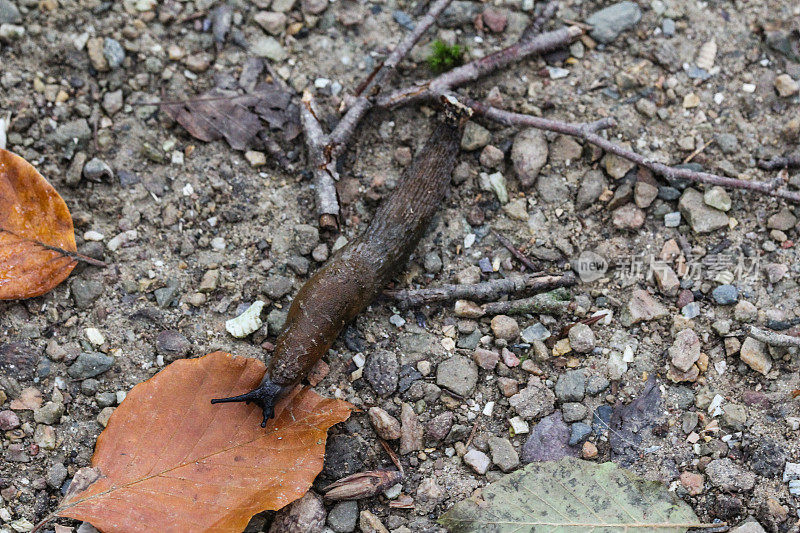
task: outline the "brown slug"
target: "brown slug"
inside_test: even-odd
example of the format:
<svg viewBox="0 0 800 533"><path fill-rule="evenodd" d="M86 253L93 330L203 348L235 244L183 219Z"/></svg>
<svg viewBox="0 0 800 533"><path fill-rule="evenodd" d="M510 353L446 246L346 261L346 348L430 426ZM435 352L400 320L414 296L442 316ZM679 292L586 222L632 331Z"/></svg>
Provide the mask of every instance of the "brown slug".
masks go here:
<svg viewBox="0 0 800 533"><path fill-rule="evenodd" d="M471 114L471 110L449 97L443 97L444 115L423 148L403 174L397 187L379 207L365 232L342 248L303 285L291 305L285 325L277 340L274 352L260 386L245 394L229 398L213 399L212 403L245 401L257 404L263 411L262 428L273 415L276 402L306 376L333 343L345 325L370 304L391 279L405 264L420 240L447 193L465 124Z"/></svg>

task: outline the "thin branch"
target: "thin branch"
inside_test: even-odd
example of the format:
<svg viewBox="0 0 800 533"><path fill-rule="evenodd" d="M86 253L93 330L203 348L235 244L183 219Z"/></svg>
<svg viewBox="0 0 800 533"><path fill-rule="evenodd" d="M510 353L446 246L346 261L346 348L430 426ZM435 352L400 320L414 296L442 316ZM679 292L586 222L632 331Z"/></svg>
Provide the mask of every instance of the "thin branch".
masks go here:
<svg viewBox="0 0 800 533"><path fill-rule="evenodd" d="M766 170L778 170L784 168L800 168L800 156L786 156L784 157L776 157L770 160L759 160L758 163L759 168Z"/></svg>
<svg viewBox="0 0 800 533"><path fill-rule="evenodd" d="M384 82L396 68L422 36L435 22L438 17L450 4L453 0L437 0L423 17L417 23L414 29L397 45L393 51L359 89L358 95L344 116L330 135L330 141L334 146L333 155L338 156L343 152L347 143L353 134L362 117L372 108L373 104L370 98L382 90Z"/></svg>
<svg viewBox="0 0 800 533"><path fill-rule="evenodd" d="M393 108L414 102L433 99L457 87L480 78L495 71L532 55L545 53L557 49L570 43L582 34L583 30L576 26L571 26L538 35L529 40L522 40L504 49L451 70L433 79L394 91L389 94L378 97L376 105L386 108Z"/></svg>
<svg viewBox="0 0 800 533"><path fill-rule="evenodd" d="M4 228L0 228L0 232L4 232L22 241L26 241L43 248L71 258L77 261L83 262L96 267L104 268L108 266L105 262L74 251L67 250L62 248L47 244L36 239L20 235L13 231Z"/></svg>
<svg viewBox="0 0 800 533"><path fill-rule="evenodd" d="M754 326L750 326L750 336L770 346L781 347L796 347L800 348L800 337L783 334L761 329Z"/></svg>
<svg viewBox="0 0 800 533"><path fill-rule="evenodd" d="M505 248L526 267L533 272L539 270L534 263L505 237L493 229L492 228L492 233Z"/></svg>
<svg viewBox="0 0 800 533"><path fill-rule="evenodd" d="M514 300L486 303L481 306L484 314L489 316L503 314L549 314L560 315L567 312L571 303L569 294L563 287L549 292L536 295L532 297Z"/></svg>
<svg viewBox="0 0 800 533"><path fill-rule="evenodd" d="M431 303L446 302L457 300L488 301L496 300L508 294L523 293L534 293L550 290L561 287L568 287L576 284L576 278L572 272L568 272L562 275L527 276L517 276L472 284L449 284L433 288L392 290L384 291L385 295L396 300L401 308L405 309L423 306Z"/></svg>
<svg viewBox="0 0 800 533"><path fill-rule="evenodd" d="M800 204L800 193L779 189L776 182L749 181L725 177L710 173L694 171L686 168L676 168L654 161L612 142L596 133L597 131L615 126L615 121L610 117L591 123L570 123L506 111L466 98L459 98L462 102L472 108L475 112L503 125L521 125L568 135L582 139L601 148L606 152L614 154L630 161L670 180L683 180L720 186L728 188L747 189L767 195L786 199Z"/></svg>
<svg viewBox="0 0 800 533"><path fill-rule="evenodd" d="M524 31L521 37L521 40L527 40L532 38L541 33L548 21L554 18L559 5L558 0L550 0L544 7L539 15Z"/></svg>

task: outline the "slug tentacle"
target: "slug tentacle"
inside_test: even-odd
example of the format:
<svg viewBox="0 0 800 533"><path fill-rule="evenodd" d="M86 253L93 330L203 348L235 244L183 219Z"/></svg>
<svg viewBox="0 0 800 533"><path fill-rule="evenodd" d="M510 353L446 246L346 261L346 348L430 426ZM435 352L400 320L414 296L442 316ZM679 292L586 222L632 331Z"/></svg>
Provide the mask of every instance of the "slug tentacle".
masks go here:
<svg viewBox="0 0 800 533"><path fill-rule="evenodd" d="M241 395L224 398L218 398L210 400L212 404L238 402L253 403L257 405L262 409L263 417L260 427L266 427L267 420L273 417L275 405L283 394L284 388L274 383L266 376L261 384L256 389Z"/></svg>

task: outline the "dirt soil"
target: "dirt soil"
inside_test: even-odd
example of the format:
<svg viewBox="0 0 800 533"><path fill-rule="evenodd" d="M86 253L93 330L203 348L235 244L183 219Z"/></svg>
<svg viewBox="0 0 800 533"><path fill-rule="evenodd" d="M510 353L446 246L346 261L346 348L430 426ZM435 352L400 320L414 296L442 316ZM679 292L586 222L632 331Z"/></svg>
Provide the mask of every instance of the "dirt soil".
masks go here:
<svg viewBox="0 0 800 533"><path fill-rule="evenodd" d="M215 1L0 0L0 21L26 30L22 36L0 36L0 119L10 114L7 148L31 162L60 192L74 216L79 252L107 261L107 269L79 265L65 283L41 298L0 303L0 443L0 531L24 531L56 506L76 469L89 464L96 438L125 393L178 357L194 357L218 350L267 360L292 297L340 239L358 235L433 127L432 109L422 106L370 113L345 158L339 190L343 208L342 233L319 232L301 138L283 145L290 164L255 166L223 141L201 143L146 101L188 98L234 79L256 47L294 91L315 90L327 125L336 124L338 106L407 30L396 22L419 17L425 6L398 0L325 2L281 0L233 0L232 28L223 44L214 41L210 16ZM507 439L524 461L529 434L509 432L511 419L520 416L534 432L541 418L555 412L584 425L639 396L647 377L655 374L663 399L622 446L601 426L568 452L595 461L616 460L644 476L666 482L706 522L721 520L733 526L753 516L766 531L797 531L800 503L783 478L785 463L800 463L800 402L790 392L800 388L797 351L747 341L749 324L796 333L800 321L797 207L759 194L731 189L728 212L702 205L681 211L677 202L687 185L654 178L567 138L546 134L550 155L533 188L522 188L511 151L520 130L478 120L461 155L451 195L395 287L418 287L501 278L521 268L489 230L503 234L548 271L561 272L584 251L595 251L611 264L603 276L572 288L574 306L562 316L522 314L505 321L459 318L450 304L402 312L389 300L376 302L351 325L325 359L331 370L315 390L365 408L378 406L400 420L401 404L408 403L425 429L424 446L402 456L407 474L401 490L414 499L414 509L392 509L384 494L341 509L327 521L337 531L353 531L353 513L369 510L391 531L440 531L436 518L476 489L501 477L503 460L490 438ZM785 78L800 79L796 1L722 2L640 1L641 20L606 45L588 39L560 52L524 61L463 89L507 109L571 121L617 118L611 137L657 160L678 165L688 157L709 171L746 179L772 179L779 173L758 171L755 160L799 150L800 96L776 92ZM468 58L479 57L514 42L535 13L527 1L499 0L491 4L458 1L441 27L434 27L401 67L396 85L431 76L425 61L434 37L466 47ZM364 412L333 430L320 484L355 471L390 465ZM528 328L538 323L555 336L563 326L603 310L611 316L566 342L545 346ZM224 323L258 299L265 301L262 329L242 341L227 334ZM685 374L671 365L675 336L687 327L696 333L702 354ZM607 4L564 0L551 26L583 20ZM538 382L555 400L526 415L513 406L516 390L535 389ZM660 286L649 266L665 247L681 287ZM638 321L626 320L636 289L664 311ZM74 364L83 353L113 355L111 368L95 376ZM698 51L713 38L718 49L708 79L695 78ZM490 458L488 473L461 458L472 447ZM704 234L696 231L711 214L729 218ZM269 530L271 512L253 520L249 531ZM106 163L111 172L82 172L93 157ZM500 363L485 362L475 348L501 353ZM11 401L32 396L35 409L14 407ZM683 213L678 227L665 226L665 214ZM436 370L447 359L458 384ZM791 170L783 176L796 191L800 173ZM505 184L493 187L487 174L501 172ZM508 22L500 32L487 28L501 17ZM560 446L545 433L543 448ZM680 256L696 269L684 273ZM359 352L368 362L357 371Z"/></svg>

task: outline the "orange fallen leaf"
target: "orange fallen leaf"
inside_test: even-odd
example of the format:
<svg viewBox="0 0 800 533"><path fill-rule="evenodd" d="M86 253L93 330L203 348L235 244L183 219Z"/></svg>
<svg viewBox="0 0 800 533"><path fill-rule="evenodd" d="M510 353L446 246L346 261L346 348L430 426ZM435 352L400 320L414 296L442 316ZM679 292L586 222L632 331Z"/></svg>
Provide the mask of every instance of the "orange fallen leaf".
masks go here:
<svg viewBox="0 0 800 533"><path fill-rule="evenodd" d="M87 521L105 533L149 531L170 532L238 532L243 530L252 516L261 511L279 509L304 495L322 468L328 427L348 418L352 406L341 400L324 399L311 390L299 388L277 405L275 418L269 421L266 429L260 427L261 411L257 406L240 403L211 405L210 398L235 395L253 389L263 377L265 366L258 360L217 352L199 358L176 361L152 378L134 387L113 414L97 442L92 464L102 476L76 495L68 495L54 514Z"/></svg>
<svg viewBox="0 0 800 533"><path fill-rule="evenodd" d="M76 247L72 220L65 202L50 184L24 159L10 152L0 149L0 299L18 299L34 297L46 293L63 281L77 264L75 257Z"/></svg>

